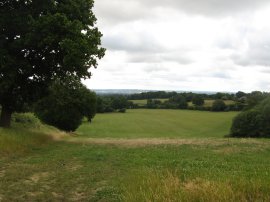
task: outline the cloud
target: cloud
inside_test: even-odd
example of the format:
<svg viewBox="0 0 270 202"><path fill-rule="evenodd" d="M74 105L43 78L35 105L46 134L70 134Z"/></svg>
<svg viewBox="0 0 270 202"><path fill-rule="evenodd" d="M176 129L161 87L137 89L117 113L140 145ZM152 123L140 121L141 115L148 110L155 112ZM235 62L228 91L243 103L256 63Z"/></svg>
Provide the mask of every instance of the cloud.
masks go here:
<svg viewBox="0 0 270 202"><path fill-rule="evenodd" d="M213 17L213 16L218 17L230 16L243 13L241 12L252 12L256 9L261 8L267 6L270 2L267 0L201 0L194 1L190 0L127 0L112 0L108 2L108 0L99 0L95 2L95 12L100 18L103 22L110 23L122 23L128 21L135 21L143 19L152 18L156 17L160 10L176 10L187 14L208 16Z"/></svg>
<svg viewBox="0 0 270 202"><path fill-rule="evenodd" d="M248 91L269 89L270 55L270 25L267 21L270 17L270 0L199 0L195 1L189 0L97 0L95 4L95 12L98 19L98 27L104 35L101 42L107 50L106 55L101 61L97 70L93 70L93 78L86 84L91 88L116 88L176 90L229 91Z"/></svg>

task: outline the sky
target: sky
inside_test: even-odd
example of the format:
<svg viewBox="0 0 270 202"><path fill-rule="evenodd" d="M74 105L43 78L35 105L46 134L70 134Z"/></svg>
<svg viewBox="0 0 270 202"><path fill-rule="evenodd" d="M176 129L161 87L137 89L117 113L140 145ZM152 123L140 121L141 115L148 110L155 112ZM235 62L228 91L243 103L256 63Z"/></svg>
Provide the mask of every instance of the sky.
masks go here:
<svg viewBox="0 0 270 202"><path fill-rule="evenodd" d="M90 69L93 74L90 80L86 80L85 84L91 89L136 89L161 90L208 91L232 92L241 91L250 92L255 90L270 91L270 0L161 0L96 0L94 10L97 20L97 25L102 34L102 46L107 49L105 57L99 61L98 69Z"/></svg>

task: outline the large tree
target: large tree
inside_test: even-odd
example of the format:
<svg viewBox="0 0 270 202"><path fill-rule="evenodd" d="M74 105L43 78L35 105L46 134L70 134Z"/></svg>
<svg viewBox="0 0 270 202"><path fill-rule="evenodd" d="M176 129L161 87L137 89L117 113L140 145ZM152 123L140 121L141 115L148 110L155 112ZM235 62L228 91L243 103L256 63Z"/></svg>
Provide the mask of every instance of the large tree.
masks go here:
<svg viewBox="0 0 270 202"><path fill-rule="evenodd" d="M0 104L2 107L0 122L0 126L6 127L10 126L10 119L12 112L21 110L24 104L28 104L38 99L46 94L46 90L52 81L70 76L80 79L90 78L91 74L88 68L97 66L97 60L104 56L105 50L100 46L101 42L101 34L96 26L96 19L92 11L94 0L48 0L44 1L38 0L4 0L0 2Z"/></svg>

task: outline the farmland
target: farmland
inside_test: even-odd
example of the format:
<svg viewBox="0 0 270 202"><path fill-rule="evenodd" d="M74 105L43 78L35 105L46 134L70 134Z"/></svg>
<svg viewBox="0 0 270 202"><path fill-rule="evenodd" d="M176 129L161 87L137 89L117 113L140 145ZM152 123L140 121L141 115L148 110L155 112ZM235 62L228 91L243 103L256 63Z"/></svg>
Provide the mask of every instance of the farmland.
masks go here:
<svg viewBox="0 0 270 202"><path fill-rule="evenodd" d="M109 138L206 138L208 137L221 138L228 134L233 117L237 114L236 112L216 113L196 111L180 110L154 110L138 109L136 110L130 110L126 113L122 114L106 114L98 115L94 120L93 124L83 124L76 132L82 137Z"/></svg>
<svg viewBox="0 0 270 202"><path fill-rule="evenodd" d="M124 114L117 113L103 114L98 114L91 124L84 122L75 133L65 133L37 122L35 125L14 123L12 129L0 129L0 201L109 201L270 201L270 169L270 141L266 139L240 139L224 138L229 132L231 120L237 113L231 112L222 113L176 110L129 110Z"/></svg>

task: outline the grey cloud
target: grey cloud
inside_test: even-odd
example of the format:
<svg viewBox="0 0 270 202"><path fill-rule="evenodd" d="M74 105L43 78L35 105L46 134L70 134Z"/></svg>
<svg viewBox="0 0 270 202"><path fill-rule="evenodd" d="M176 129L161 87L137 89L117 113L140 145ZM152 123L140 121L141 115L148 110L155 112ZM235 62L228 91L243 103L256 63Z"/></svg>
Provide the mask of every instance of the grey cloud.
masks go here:
<svg viewBox="0 0 270 202"><path fill-rule="evenodd" d="M241 13L242 12L250 12L257 8L262 7L270 3L269 0L196 0L198 1L192 0L138 0L98 0L95 4L95 14L99 17L101 21L114 24L117 23L122 23L128 21L132 21L152 17L156 17L155 11L160 8L164 10L164 8L177 10L185 13L190 14L209 16L229 16Z"/></svg>
<svg viewBox="0 0 270 202"><path fill-rule="evenodd" d="M128 62L135 63L153 63L172 62L177 63L182 65L186 65L190 64L194 62L188 55L179 53L179 55L172 54L169 50L168 52L160 52L154 53L156 52L142 53L138 52L138 53L129 54L128 58Z"/></svg>
<svg viewBox="0 0 270 202"><path fill-rule="evenodd" d="M162 50L163 48L161 45L150 36L145 33L140 33L142 34L133 35L130 39L128 35L124 36L119 34L120 35L113 35L107 36L105 35L102 41L103 41L104 48L105 47L111 50L121 51L134 52L142 52L140 53L147 52L158 52Z"/></svg>
<svg viewBox="0 0 270 202"><path fill-rule="evenodd" d="M148 4L152 5L175 8L183 11L187 13L199 14L207 16L212 15L218 16L223 15L231 15L239 12L246 11L250 11L255 9L256 8L261 7L267 4L269 4L269 0L213 0L196 0L198 1L190 0L165 0L167 1L161 0L143 0Z"/></svg>
<svg viewBox="0 0 270 202"><path fill-rule="evenodd" d="M161 66L159 65L161 64L151 64L153 65L149 65L143 68L144 71L148 73L156 72L160 72L165 71L165 68Z"/></svg>
<svg viewBox="0 0 270 202"><path fill-rule="evenodd" d="M216 72L209 75L211 77L225 79L231 79L232 77L226 72Z"/></svg>
<svg viewBox="0 0 270 202"><path fill-rule="evenodd" d="M256 35L256 36L250 39L249 44L249 48L245 52L236 54L233 55L232 58L236 64L243 66L252 66L256 65L261 66L270 66L270 54L269 56L270 48L270 39L269 35L267 36Z"/></svg>

